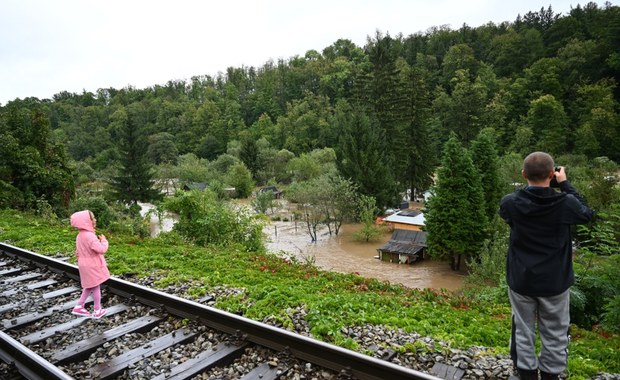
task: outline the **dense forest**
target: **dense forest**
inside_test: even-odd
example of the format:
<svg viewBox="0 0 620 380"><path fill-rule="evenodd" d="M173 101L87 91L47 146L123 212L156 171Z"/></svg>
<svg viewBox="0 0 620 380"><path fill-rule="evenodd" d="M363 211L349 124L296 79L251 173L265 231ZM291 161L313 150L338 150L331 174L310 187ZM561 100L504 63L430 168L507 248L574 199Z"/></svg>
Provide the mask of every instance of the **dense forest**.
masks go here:
<svg viewBox="0 0 620 380"><path fill-rule="evenodd" d="M0 137L7 153L0 162L0 204L28 208L39 198L56 208L66 206L73 193L72 168L91 178L117 178L124 157L142 170L156 169L159 179L171 175L170 168L192 159L214 161L226 153L242 161L259 185L271 180L287 183L293 178L282 170L290 160L324 148L334 149L339 172L359 185L361 192L376 197L378 206L387 206L406 188L428 189L445 141L453 131L466 147L484 127L493 128L500 155L511 152L523 155L537 148L554 154L579 154L589 159L604 156L617 163L620 158L620 120L618 114L620 67L620 8L607 2L603 7L591 3L573 8L568 15L556 15L551 7L517 17L513 22L491 23L474 28L464 25L456 30L441 26L408 36L389 36L376 31L362 48L343 38L320 51L313 50L286 60L266 62L262 67L230 67L217 76L199 76L145 88L104 88L79 94L62 92L49 99L15 99L0 108Z"/></svg>

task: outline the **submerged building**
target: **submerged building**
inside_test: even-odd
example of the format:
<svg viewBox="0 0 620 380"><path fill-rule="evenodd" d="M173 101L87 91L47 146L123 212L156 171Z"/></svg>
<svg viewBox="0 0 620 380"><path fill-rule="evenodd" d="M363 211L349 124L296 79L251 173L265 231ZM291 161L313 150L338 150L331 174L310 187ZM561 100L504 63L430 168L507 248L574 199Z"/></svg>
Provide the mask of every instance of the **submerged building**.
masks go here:
<svg viewBox="0 0 620 380"><path fill-rule="evenodd" d="M426 244L426 232L422 231L425 221L423 213L415 210L408 209L399 211L387 217L383 218L383 223L389 225L393 230L392 239L376 250L379 252L378 258L383 261L405 264L411 264L424 259Z"/></svg>

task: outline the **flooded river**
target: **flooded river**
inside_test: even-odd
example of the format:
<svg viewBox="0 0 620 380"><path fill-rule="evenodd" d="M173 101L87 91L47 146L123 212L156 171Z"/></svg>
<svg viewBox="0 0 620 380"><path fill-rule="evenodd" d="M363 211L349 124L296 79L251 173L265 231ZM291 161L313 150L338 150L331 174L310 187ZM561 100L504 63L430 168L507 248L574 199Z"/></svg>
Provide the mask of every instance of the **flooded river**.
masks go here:
<svg viewBox="0 0 620 380"><path fill-rule="evenodd" d="M456 290L462 287L463 274L451 270L448 263L426 260L409 265L384 262L375 258L378 254L377 249L390 239L391 233L386 233L380 241L371 243L362 243L354 241L353 234L362 227L358 224L344 224L338 236L330 236L326 228L320 230L317 242L312 243L304 224L300 223L276 221L265 226L264 231L267 236L266 246L268 250L277 253L283 251L288 255L296 257L299 261L313 263L318 267L324 270L346 273L358 273L362 276L376 279L413 288L428 288ZM160 224L156 213L150 213L151 236L157 236L160 232L171 230L175 220L167 214ZM141 204L143 218L154 207L149 204Z"/></svg>
<svg viewBox="0 0 620 380"><path fill-rule="evenodd" d="M304 225L300 223L288 222L273 222L263 230L268 236L266 245L269 250L275 252L283 251L302 261L313 262L316 266L326 270L347 273L358 273L362 276L397 283L413 288L429 288L455 290L462 288L463 275L451 270L448 263L426 260L409 265L384 262L376 258L378 254L377 249L390 239L391 233L386 233L380 241L372 243L362 243L354 241L353 234L362 227L358 224L350 224L344 225L338 236L330 236L326 228L318 234L318 241L313 243Z"/></svg>

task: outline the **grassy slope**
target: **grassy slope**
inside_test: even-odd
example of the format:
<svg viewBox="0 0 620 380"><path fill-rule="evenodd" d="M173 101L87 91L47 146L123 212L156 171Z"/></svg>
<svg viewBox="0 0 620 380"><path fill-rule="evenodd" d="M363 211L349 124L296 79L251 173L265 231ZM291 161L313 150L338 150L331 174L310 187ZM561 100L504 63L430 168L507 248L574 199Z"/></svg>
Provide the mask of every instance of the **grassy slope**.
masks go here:
<svg viewBox="0 0 620 380"><path fill-rule="evenodd" d="M471 297L432 290L420 291L356 276L320 271L311 266L292 263L269 255L246 253L234 248L200 248L185 243L174 234L168 234L159 238L141 240L135 237L111 235L107 234L110 244L107 260L113 275L135 275L139 277L154 274L160 279L157 285L164 286L170 283L191 281L192 287L190 294L198 296L208 293L213 287L222 286L244 289L241 295L218 300L217 307L234 312L242 312L245 317L259 320L272 315L286 326L292 324L286 309L302 306L308 310L307 320L313 334L327 341L354 349L354 344L339 332L342 326L369 324L381 324L449 342L452 347L463 348L473 345L485 346L496 352L507 353L510 327L510 307L505 304L474 304ZM76 231L65 222L51 225L44 220L12 211L0 211L0 240L44 254L59 254L73 256ZM620 336L605 337L588 331L573 328L569 369L573 378L589 377L598 372L620 373Z"/></svg>

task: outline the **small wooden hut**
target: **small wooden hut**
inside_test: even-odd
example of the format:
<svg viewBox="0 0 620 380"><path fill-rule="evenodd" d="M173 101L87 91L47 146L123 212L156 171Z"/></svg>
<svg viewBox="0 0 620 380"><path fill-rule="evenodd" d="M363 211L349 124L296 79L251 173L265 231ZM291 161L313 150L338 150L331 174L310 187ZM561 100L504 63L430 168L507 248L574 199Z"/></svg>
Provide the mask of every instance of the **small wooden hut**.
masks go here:
<svg viewBox="0 0 620 380"><path fill-rule="evenodd" d="M285 192L279 190L274 186L265 186L259 190L259 193L271 192L273 195L274 199L280 199L283 197L283 193Z"/></svg>
<svg viewBox="0 0 620 380"><path fill-rule="evenodd" d="M423 260L426 246L426 233L422 231L395 229L390 240L385 244L376 250L379 252L379 259L383 261L392 262L402 264L411 264Z"/></svg>

